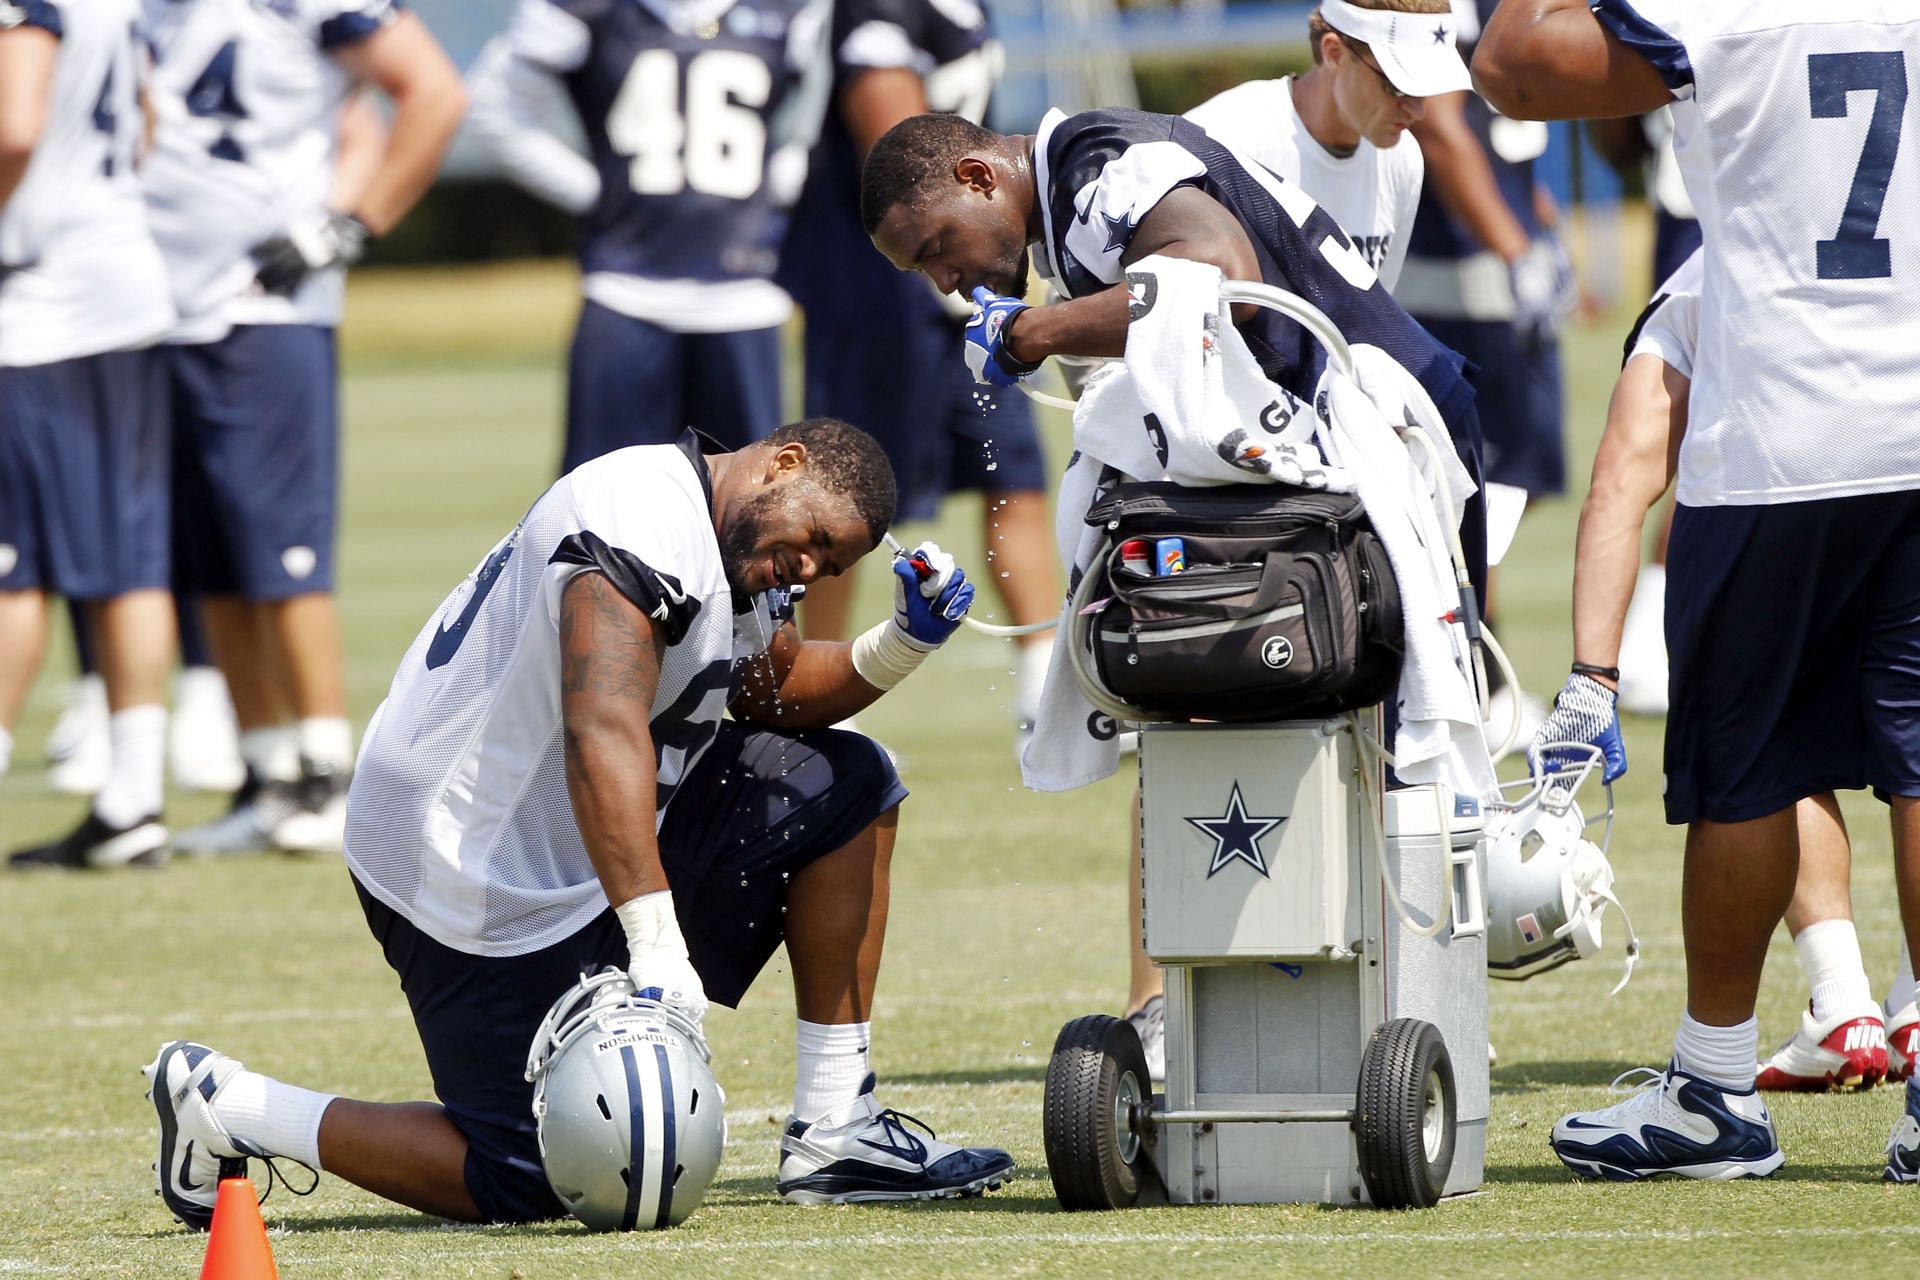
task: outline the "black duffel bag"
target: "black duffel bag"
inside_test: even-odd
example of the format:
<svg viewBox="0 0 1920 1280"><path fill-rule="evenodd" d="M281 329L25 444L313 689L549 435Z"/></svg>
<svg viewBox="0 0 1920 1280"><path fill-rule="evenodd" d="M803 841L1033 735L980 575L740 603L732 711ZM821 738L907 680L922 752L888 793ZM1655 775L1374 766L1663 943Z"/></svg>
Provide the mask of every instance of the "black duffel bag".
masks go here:
<svg viewBox="0 0 1920 1280"><path fill-rule="evenodd" d="M1086 520L1107 534L1101 555L1089 571L1100 576L1079 598L1092 601L1086 632L1095 670L1108 690L1133 706L1172 716L1221 721L1251 721L1318 717L1372 705L1393 694L1404 654L1400 594L1387 557L1357 497L1282 485L1182 486L1162 482L1116 484L1089 510ZM1184 569L1161 576L1122 561L1122 544L1136 538L1154 544L1169 537L1184 540Z"/></svg>

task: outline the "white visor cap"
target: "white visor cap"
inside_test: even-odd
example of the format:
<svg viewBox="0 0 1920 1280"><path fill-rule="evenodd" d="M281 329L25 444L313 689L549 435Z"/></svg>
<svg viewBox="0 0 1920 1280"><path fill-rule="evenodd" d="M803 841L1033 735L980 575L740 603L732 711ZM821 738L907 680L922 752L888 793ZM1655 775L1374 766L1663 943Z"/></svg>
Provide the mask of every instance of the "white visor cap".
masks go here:
<svg viewBox="0 0 1920 1280"><path fill-rule="evenodd" d="M1471 74L1456 49L1456 24L1452 13L1409 13L1361 8L1344 0L1321 0L1320 15L1334 31L1367 45L1394 88L1404 95L1421 98L1472 89Z"/></svg>

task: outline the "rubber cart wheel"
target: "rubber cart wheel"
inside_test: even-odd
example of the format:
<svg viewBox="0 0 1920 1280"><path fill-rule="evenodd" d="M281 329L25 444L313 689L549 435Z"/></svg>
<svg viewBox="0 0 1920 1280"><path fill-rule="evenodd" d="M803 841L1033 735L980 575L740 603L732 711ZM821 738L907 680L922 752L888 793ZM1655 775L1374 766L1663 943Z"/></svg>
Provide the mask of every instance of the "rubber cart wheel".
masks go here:
<svg viewBox="0 0 1920 1280"><path fill-rule="evenodd" d="M1400 1018L1377 1027L1363 1053L1353 1123L1359 1167L1371 1199L1378 1208L1430 1208L1440 1200L1453 1162L1456 1131L1456 1086L1448 1051L1438 1028L1418 1019Z"/></svg>
<svg viewBox="0 0 1920 1280"><path fill-rule="evenodd" d="M1057 1038L1047 1072L1044 1097L1043 1130L1048 1169L1061 1206L1068 1211L1130 1208L1139 1198L1143 1178L1152 1176L1146 1145L1150 1136L1136 1132L1133 1126L1133 1108L1151 1102L1151 1083L1144 1052L1134 1026L1121 1019L1099 1013L1068 1022Z"/></svg>

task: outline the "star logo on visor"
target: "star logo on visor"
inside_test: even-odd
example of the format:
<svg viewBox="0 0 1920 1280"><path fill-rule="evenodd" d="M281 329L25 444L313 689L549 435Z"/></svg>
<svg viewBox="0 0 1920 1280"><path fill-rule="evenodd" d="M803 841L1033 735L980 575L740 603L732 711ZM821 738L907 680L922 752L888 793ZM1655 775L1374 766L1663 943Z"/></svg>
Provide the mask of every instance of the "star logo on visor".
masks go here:
<svg viewBox="0 0 1920 1280"><path fill-rule="evenodd" d="M1447 43L1450 33L1448 29L1443 23L1436 26L1433 33L1435 44L1438 45Z"/></svg>
<svg viewBox="0 0 1920 1280"><path fill-rule="evenodd" d="M1101 217L1106 227L1107 241L1102 253L1108 253L1125 250L1129 244L1138 224L1130 217L1124 214L1118 218L1103 213Z"/></svg>
<svg viewBox="0 0 1920 1280"><path fill-rule="evenodd" d="M1282 826L1287 819L1283 816L1269 817L1249 816L1238 783L1234 780L1226 813L1218 818L1186 817L1186 821L1201 831L1216 843L1207 873L1208 879L1236 861L1244 862L1263 877L1269 877L1267 862L1259 844L1260 840Z"/></svg>

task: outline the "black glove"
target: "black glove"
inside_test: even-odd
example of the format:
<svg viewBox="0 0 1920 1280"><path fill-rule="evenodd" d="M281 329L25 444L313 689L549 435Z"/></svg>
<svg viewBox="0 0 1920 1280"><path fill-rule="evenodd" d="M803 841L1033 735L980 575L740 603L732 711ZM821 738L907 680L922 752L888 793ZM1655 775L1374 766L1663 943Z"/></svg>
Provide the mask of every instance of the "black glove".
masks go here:
<svg viewBox="0 0 1920 1280"><path fill-rule="evenodd" d="M250 252L258 267L256 282L268 293L290 297L312 273L336 265L349 266L360 259L371 234L365 224L352 214L327 212L256 245Z"/></svg>

